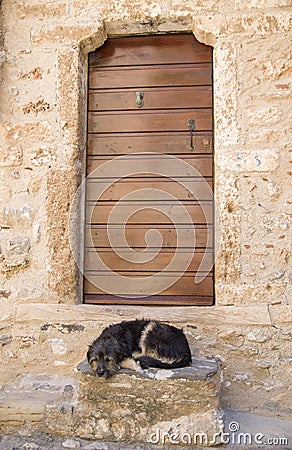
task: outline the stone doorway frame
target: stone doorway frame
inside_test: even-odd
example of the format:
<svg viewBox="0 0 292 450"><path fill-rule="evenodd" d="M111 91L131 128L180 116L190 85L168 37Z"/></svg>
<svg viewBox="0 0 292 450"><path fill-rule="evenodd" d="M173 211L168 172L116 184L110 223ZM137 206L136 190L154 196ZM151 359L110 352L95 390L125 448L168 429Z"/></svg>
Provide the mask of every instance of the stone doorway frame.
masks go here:
<svg viewBox="0 0 292 450"><path fill-rule="evenodd" d="M238 135L236 116L236 88L237 82L236 71L236 51L231 38L218 38L215 23L212 30L212 19L207 17L204 22L196 23L173 21L161 23L159 27L151 22L144 24L133 22L100 24L94 27L80 26L78 35L73 36L70 45L58 48L57 83L58 109L62 126L62 144L70 150L70 170L64 174L64 179L60 186L59 200L66 191L67 206L63 210L62 217L50 214L56 201L56 191L50 192L50 182L48 186L47 216L48 248L56 247L58 241L62 241L61 251L50 252L48 276L48 286L63 302L71 304L82 303L82 276L76 266L70 247L68 232L68 211L72 206L74 195L84 175L86 154L87 122L88 54L102 46L107 38L118 36L122 37L157 33L192 32L198 41L213 47L213 67L214 163L214 192L220 218L215 218L215 251L217 255L214 273L215 295L215 306L228 305L228 292L230 285L238 280L240 264L240 252L239 237L240 227L239 200L236 174L226 173L220 167L218 161L225 149L229 149L237 143ZM74 232L74 244L80 256L79 264L82 266L84 201L81 197L71 228ZM220 243L216 238L220 226ZM64 255L68 263L64 265Z"/></svg>

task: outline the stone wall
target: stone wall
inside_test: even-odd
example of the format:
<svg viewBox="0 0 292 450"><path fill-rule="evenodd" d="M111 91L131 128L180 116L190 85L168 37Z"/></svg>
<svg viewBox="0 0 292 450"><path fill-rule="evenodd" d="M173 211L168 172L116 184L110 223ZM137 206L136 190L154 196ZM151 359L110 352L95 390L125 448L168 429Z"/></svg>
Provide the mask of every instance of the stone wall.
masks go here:
<svg viewBox="0 0 292 450"><path fill-rule="evenodd" d="M63 0L3 0L0 18L0 118L0 347L1 353L0 386L27 374L46 374L61 377L77 377L75 367L84 357L87 345L108 323L144 316L183 325L197 356L207 355L219 357L223 363L222 406L288 417L289 411L289 389L288 370L291 333L291 231L291 153L289 127L291 123L289 49L291 22L288 0L205 0L145 1ZM191 30L198 40L214 47L215 192L220 220L221 240L217 239L218 251L215 274L216 307L161 308L85 306L80 303L80 279L71 250L68 235L68 218L76 189L83 175L86 143L87 54L102 45L108 36L142 34ZM80 225L82 214L80 207L71 223L76 245L81 242Z"/></svg>

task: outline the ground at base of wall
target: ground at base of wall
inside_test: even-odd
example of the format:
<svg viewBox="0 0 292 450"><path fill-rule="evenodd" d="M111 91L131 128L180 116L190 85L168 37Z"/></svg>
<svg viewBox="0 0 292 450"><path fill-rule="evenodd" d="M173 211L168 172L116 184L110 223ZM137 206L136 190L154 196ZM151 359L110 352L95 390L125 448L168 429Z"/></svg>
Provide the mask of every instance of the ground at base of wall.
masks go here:
<svg viewBox="0 0 292 450"><path fill-rule="evenodd" d="M221 450L255 450L259 449L263 450L272 449L291 450L292 446L292 422L249 413L229 410L225 412L225 432L230 434L225 438L231 442L227 445L221 445L213 448L217 448ZM10 435L0 435L0 450L64 450L77 448L87 450L163 450L171 448L188 450L189 449L200 449L200 447L175 445L137 444L121 442L122 443L115 443L92 441L76 438L53 437L39 432L30 436ZM238 437L239 432L251 438L252 445L248 445L248 440L245 442ZM262 444L257 445L255 439L261 440ZM203 447L204 450L212 449L210 447ZM269 445L265 445L269 441Z"/></svg>

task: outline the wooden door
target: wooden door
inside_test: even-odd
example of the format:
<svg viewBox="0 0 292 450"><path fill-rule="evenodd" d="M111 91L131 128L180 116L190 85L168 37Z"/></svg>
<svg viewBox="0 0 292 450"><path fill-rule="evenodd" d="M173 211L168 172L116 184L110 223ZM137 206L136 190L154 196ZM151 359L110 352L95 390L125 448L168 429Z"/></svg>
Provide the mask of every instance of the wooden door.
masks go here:
<svg viewBox="0 0 292 450"><path fill-rule="evenodd" d="M109 39L101 48L89 55L88 141L87 164L84 299L86 303L213 305L213 275L212 266L213 252L212 235L213 213L212 188L213 160L212 124L212 48L198 42L192 34L173 34ZM145 236L149 230L156 228L160 234L160 238L152 234L152 242L146 250ZM127 245L116 243L114 239L121 236L122 223L126 220L125 235ZM113 220L109 213L118 202L119 213ZM107 225L111 218L111 236L108 236ZM177 262L174 267L168 266L175 256ZM202 281L195 283L194 278L202 275ZM97 264L96 254L105 266ZM177 241L182 235L183 248ZM147 252L151 257L153 251L156 256L147 260ZM184 271L185 261L189 263ZM176 219L173 223L171 213Z"/></svg>

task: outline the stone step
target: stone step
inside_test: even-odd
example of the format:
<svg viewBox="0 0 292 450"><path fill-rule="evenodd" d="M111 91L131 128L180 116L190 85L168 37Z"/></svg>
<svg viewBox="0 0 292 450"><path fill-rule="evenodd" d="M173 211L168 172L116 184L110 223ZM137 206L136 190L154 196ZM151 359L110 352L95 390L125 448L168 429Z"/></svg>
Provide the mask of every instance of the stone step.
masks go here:
<svg viewBox="0 0 292 450"><path fill-rule="evenodd" d="M193 358L192 366L186 368L170 370L151 369L138 372L123 370L109 380L95 377L86 361L79 364L78 368L80 375L77 397L74 403L59 401L46 405L45 422L48 433L98 440L117 442L134 442L160 444L186 444L211 445L220 442L219 436L223 429L223 416L219 405L220 377L219 362L215 359L205 359L201 360Z"/></svg>
<svg viewBox="0 0 292 450"><path fill-rule="evenodd" d="M27 375L19 376L12 382L5 384L0 390L0 433L12 433L17 431L26 432L30 432L35 429L41 429L44 425L44 415L46 405L55 402L68 402L71 404L74 398L76 390L76 379L51 376L47 374L40 374L36 375Z"/></svg>

